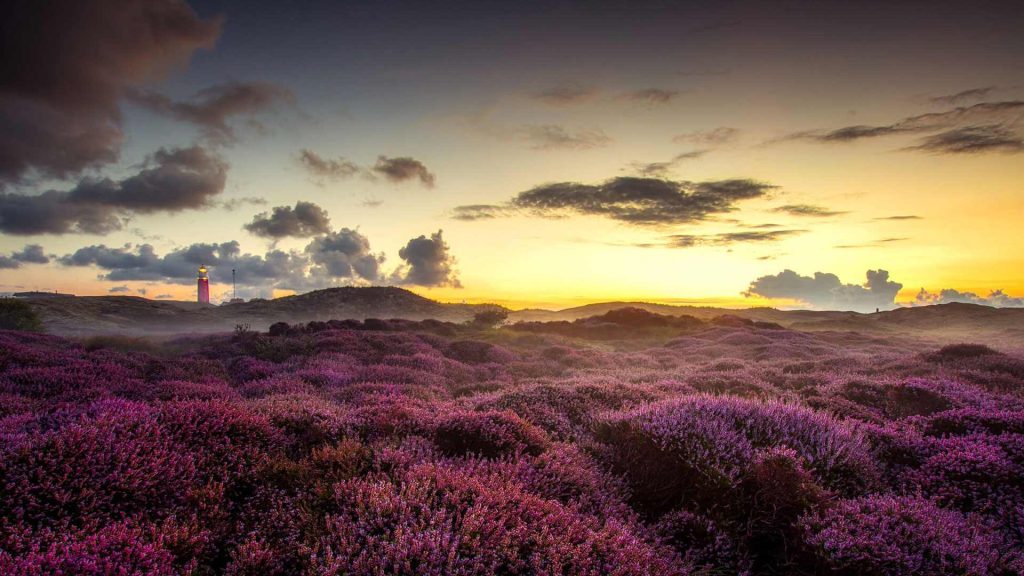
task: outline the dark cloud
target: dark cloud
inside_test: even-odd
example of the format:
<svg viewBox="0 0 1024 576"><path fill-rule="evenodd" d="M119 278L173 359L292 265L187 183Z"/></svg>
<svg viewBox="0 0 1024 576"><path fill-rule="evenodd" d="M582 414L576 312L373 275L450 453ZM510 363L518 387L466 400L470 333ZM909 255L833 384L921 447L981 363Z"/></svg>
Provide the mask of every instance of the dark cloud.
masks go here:
<svg viewBox="0 0 1024 576"><path fill-rule="evenodd" d="M820 134L812 135L814 139L824 142L845 142L882 136L886 136L919 129L913 129L896 125L892 126L877 126L857 125L845 127Z"/></svg>
<svg viewBox="0 0 1024 576"><path fill-rule="evenodd" d="M0 269L15 269L20 268L22 264L30 263L35 264L44 264L49 263L50 259L45 253L41 245L33 244L24 246L21 251L13 252L9 255L0 255Z"/></svg>
<svg viewBox="0 0 1024 576"><path fill-rule="evenodd" d="M920 305L956 303L967 303L998 307L1024 307L1024 298L1010 296L999 289L991 291L989 295L984 297L972 292L963 292L953 289L943 289L937 293L931 293L922 288L916 296L915 304Z"/></svg>
<svg viewBox="0 0 1024 576"><path fill-rule="evenodd" d="M677 181L653 178L619 177L594 185L570 182L548 184L520 193L509 202L509 209L526 211L536 215L551 217L567 214L596 215L631 224L640 225L684 224L705 220L714 215L734 211L736 202L765 196L776 187L765 183L744 179L698 182ZM482 211L459 207L456 212L463 210L468 214L477 214Z"/></svg>
<svg viewBox="0 0 1024 576"><path fill-rule="evenodd" d="M582 130L570 131L560 125L531 125L523 126L519 131L520 138L530 144L531 148L540 150L559 149L584 150L608 146L612 141L602 130Z"/></svg>
<svg viewBox="0 0 1024 576"><path fill-rule="evenodd" d="M777 241L787 237L807 232L805 230L783 230L757 231L749 231L703 235L673 235L668 237L665 246L676 248L686 248L702 246L724 246L742 243L760 243Z"/></svg>
<svg viewBox="0 0 1024 576"><path fill-rule="evenodd" d="M275 288L304 287L306 269L308 262L301 255L275 250L269 251L263 256L241 253L238 241L232 241L219 244L200 243L177 249L162 256L157 255L153 247L147 244L136 246L127 245L120 248L112 248L102 245L84 247L59 259L64 266L94 266L105 271L101 279L115 282L136 281L160 281L188 285L194 283L198 267L204 265L209 266L211 280L215 282L230 282L232 268L237 271L238 286L248 287L257 286L269 291Z"/></svg>
<svg viewBox="0 0 1024 576"><path fill-rule="evenodd" d="M507 216L514 212L510 208L506 206L482 204L476 205L465 205L455 207L452 211L452 218L457 220L470 221L490 219Z"/></svg>
<svg viewBox="0 0 1024 576"><path fill-rule="evenodd" d="M692 132L678 135L673 138L673 142L680 143L688 143L700 146L712 147L732 143L738 138L739 130L729 127L719 127L711 130Z"/></svg>
<svg viewBox="0 0 1024 576"><path fill-rule="evenodd" d="M902 134L933 134L922 137L917 145L905 149L943 153L971 153L996 151L1017 152L1024 150L1024 138L1021 134L1021 121L1024 116L1024 101L1002 101L998 102L983 102L968 106L962 106L941 112L929 113L908 117L888 125L864 125L850 126L828 131L805 131L788 135L780 140L811 140L821 142L846 142Z"/></svg>
<svg viewBox="0 0 1024 576"><path fill-rule="evenodd" d="M123 138L119 101L128 88L156 79L185 64L195 50L212 47L220 32L220 19L201 20L184 1L126 2L119 0L57 0L48 2L19 1L5 2L0 9L0 130L0 182L14 182L32 174L65 179L85 169L117 161Z"/></svg>
<svg viewBox="0 0 1024 576"><path fill-rule="evenodd" d="M1024 151L1024 136L1015 131L1000 125L984 125L959 128L933 135L922 139L918 145L910 147L909 149L940 153L958 154L965 153L978 153L994 151L1013 153Z"/></svg>
<svg viewBox="0 0 1024 576"><path fill-rule="evenodd" d="M552 106L563 106L579 104L587 101L593 98L597 93L595 89L578 85L561 85L537 93L533 95L534 98Z"/></svg>
<svg viewBox="0 0 1024 576"><path fill-rule="evenodd" d="M160 150L149 158L138 173L119 181L108 179L82 179L75 188L68 191L51 190L37 195L0 193L0 232L17 235L81 233L104 234L121 228L124 215L172 212L209 206L212 198L223 191L226 182L227 166L220 157L200 147L182 149Z"/></svg>
<svg viewBox="0 0 1024 576"><path fill-rule="evenodd" d="M372 168L374 173L384 176L387 180L397 183L418 179L426 188L432 188L435 184L435 177L422 162L410 157L398 157L390 158L381 154Z"/></svg>
<svg viewBox="0 0 1024 576"><path fill-rule="evenodd" d="M170 294L159 294L154 297L155 299L162 300L171 300L175 297L174 296Z"/></svg>
<svg viewBox="0 0 1024 576"><path fill-rule="evenodd" d="M915 220L919 220L923 218L916 215L892 215L894 216L878 217L874 218L874 220L879 221L898 221Z"/></svg>
<svg viewBox="0 0 1024 576"><path fill-rule="evenodd" d="M298 201L294 208L287 206L274 207L270 213L264 212L256 215L250 223L244 225L245 229L258 236L277 239L287 237L307 237L330 233L330 221L327 211L314 203L310 202Z"/></svg>
<svg viewBox="0 0 1024 576"><path fill-rule="evenodd" d="M679 91L654 88L631 91L623 95L623 98L631 101L640 102L653 105L668 104L679 94Z"/></svg>
<svg viewBox="0 0 1024 576"><path fill-rule="evenodd" d="M368 240L356 231L343 228L337 232L324 234L315 238L301 251L269 250L262 255L243 253L237 241L218 243L198 243L176 249L159 256L150 244L109 247L105 245L86 246L59 258L58 262L65 266L80 267L93 266L102 270L101 279L113 282L148 281L189 285L194 284L198 267L204 265L209 267L211 282L220 283L230 282L231 271L235 269L238 286L250 294L269 295L276 289L303 291L353 283L378 281L382 277L378 269L384 260L383 255L371 254Z"/></svg>
<svg viewBox="0 0 1024 576"><path fill-rule="evenodd" d="M976 88L964 90L953 94L945 95L929 98L932 103L943 105L958 105L973 101L983 100L989 96L991 92L995 90L995 86Z"/></svg>
<svg viewBox="0 0 1024 576"><path fill-rule="evenodd" d="M126 293L130 291L130 289L127 285L118 286L112 287L107 291L110 293Z"/></svg>
<svg viewBox="0 0 1024 576"><path fill-rule="evenodd" d="M69 192L71 202L97 204L125 209L140 213L146 213L201 208L207 206L210 199L224 190L227 173L227 165L221 158L201 147L195 146L181 149L162 149L153 154L139 173L118 182L106 179L80 184Z"/></svg>
<svg viewBox="0 0 1024 576"><path fill-rule="evenodd" d="M385 260L383 254L371 254L369 240L357 231L345 227L335 233L330 233L315 239L306 247L305 252L310 258L313 265L309 275L316 279L348 278L356 275L368 281L374 282L381 279L380 266Z"/></svg>
<svg viewBox="0 0 1024 576"><path fill-rule="evenodd" d="M441 286L449 286L460 288L461 284L454 269L455 259L450 255L449 247L442 237L442 230L428 237L424 235L411 239L399 252L399 257L406 263L392 274L392 281L399 284L410 284L428 287Z"/></svg>
<svg viewBox="0 0 1024 576"><path fill-rule="evenodd" d="M360 172L360 167L356 164L344 158L340 157L336 159L327 159L308 149L302 149L300 153L299 160L303 167L315 178L319 180L337 180L351 177Z"/></svg>
<svg viewBox="0 0 1024 576"><path fill-rule="evenodd" d="M776 213L784 213L793 216L820 217L828 217L845 214L849 212L830 210L826 208L818 206L805 204L794 204L781 206L770 210Z"/></svg>
<svg viewBox="0 0 1024 576"><path fill-rule="evenodd" d="M843 284L835 274L818 272L812 276L802 276L789 269L775 275L763 276L753 281L743 295L747 297L761 297L775 299L791 299L811 308L838 310L873 311L877 308L889 309L894 307L894 300L902 285L889 279L889 273L884 270L867 270L866 281L863 285Z"/></svg>
<svg viewBox="0 0 1024 576"><path fill-rule="evenodd" d="M689 160L700 158L706 154L709 150L697 150L678 154L669 161L648 163L635 163L631 164L632 170L641 176L648 177L666 177L673 168L680 163Z"/></svg>
<svg viewBox="0 0 1024 576"><path fill-rule="evenodd" d="M231 120L237 117L244 117L254 124L256 115L280 105L294 102L294 95L287 88L264 82L228 82L203 89L188 101L178 102L156 92L132 89L126 93L130 100L154 112L196 125L201 129L205 138L217 144L228 144L236 141L235 129L231 124Z"/></svg>

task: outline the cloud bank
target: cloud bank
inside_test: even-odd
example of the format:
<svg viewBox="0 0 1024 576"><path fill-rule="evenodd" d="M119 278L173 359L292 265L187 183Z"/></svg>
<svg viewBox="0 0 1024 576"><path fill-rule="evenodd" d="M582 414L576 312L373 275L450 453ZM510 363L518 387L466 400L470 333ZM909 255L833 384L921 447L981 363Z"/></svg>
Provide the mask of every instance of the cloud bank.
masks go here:
<svg viewBox="0 0 1024 576"><path fill-rule="evenodd" d="M16 1L3 3L0 13L0 143L0 184L16 182L32 174L62 179L117 160L123 140L120 100L128 89L163 76L186 63L197 49L212 47L221 31L221 19L202 20L183 0L166 0L158 2L127 2L116 0L56 0L49 2Z"/></svg>
<svg viewBox="0 0 1024 576"><path fill-rule="evenodd" d="M0 255L0 269L16 269L27 263L38 264L45 264L50 262L50 258L45 253L41 245L34 244L32 245L27 245L20 251L13 252L9 255Z"/></svg>
<svg viewBox="0 0 1024 576"><path fill-rule="evenodd" d="M345 285L363 285L389 282L404 285L462 287L453 268L455 261L440 231L428 237L422 236L411 239L399 253L403 263L388 276L383 273L384 255L372 252L369 239L357 230L343 228L314 237L302 250L269 250L262 254L243 252L238 241L218 243L197 243L175 249L161 255L149 244L112 247L102 244L86 246L56 259L60 265L70 267L94 267L100 270L99 279L111 282L162 282L184 285L194 284L198 267L204 265L209 268L212 281L222 283L230 281L232 269L243 294L269 296L275 289L305 291ZM19 258L38 258L42 248L27 247Z"/></svg>
<svg viewBox="0 0 1024 576"><path fill-rule="evenodd" d="M137 174L118 181L107 178L82 180L71 190L64 191L50 190L37 195L0 193L0 232L13 235L56 234L76 233L105 234L122 228L124 218L135 214L170 213L210 206L212 198L221 193L225 185L228 167L220 157L197 146L188 148L162 149L150 156Z"/></svg>
<svg viewBox="0 0 1024 576"><path fill-rule="evenodd" d="M916 134L921 135L916 144L905 148L911 150L948 154L968 154L988 152L999 152L1014 153L1024 151L1024 125L1024 100L982 102L967 106L961 106L941 112L935 112L911 116L886 125L854 125L826 131L807 131L790 134L781 140L808 140L827 143L840 143L903 134Z"/></svg>
<svg viewBox="0 0 1024 576"><path fill-rule="evenodd" d="M967 291L963 292L953 289L943 289L936 293L931 293L922 288L915 298L915 305L959 303L965 303L983 305L995 307L1024 307L1024 298L1012 297L999 289L991 291L988 296L981 296L973 292Z"/></svg>
<svg viewBox="0 0 1024 576"><path fill-rule="evenodd" d="M890 309L895 307L895 297L903 285L889 279L889 272L885 270L867 270L866 275L866 282L861 285L842 283L836 274L815 272L813 276L802 276L792 270L787 269L775 275L763 276L751 282L748 288L742 294L747 297L759 297L775 299L789 299L797 301L806 307L818 309L872 312L876 309Z"/></svg>
<svg viewBox="0 0 1024 576"><path fill-rule="evenodd" d="M775 186L748 179L737 179L699 182L677 181L657 178L619 177L594 185L571 182L546 184L518 194L505 205L470 205L455 207L454 216L462 220L486 219L517 212L523 212L542 217L555 217L573 214L603 217L628 224L645 226L694 223L735 210L737 202L766 196Z"/></svg>

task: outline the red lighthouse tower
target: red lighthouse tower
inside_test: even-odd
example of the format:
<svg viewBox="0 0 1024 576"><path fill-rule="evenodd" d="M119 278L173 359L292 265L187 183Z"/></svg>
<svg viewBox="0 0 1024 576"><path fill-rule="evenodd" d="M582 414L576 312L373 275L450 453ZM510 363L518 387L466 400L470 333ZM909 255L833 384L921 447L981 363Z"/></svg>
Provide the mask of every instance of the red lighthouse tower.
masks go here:
<svg viewBox="0 0 1024 576"><path fill-rule="evenodd" d="M202 304L210 304L209 285L207 273L207 269L204 265L199 268L198 275L198 302Z"/></svg>

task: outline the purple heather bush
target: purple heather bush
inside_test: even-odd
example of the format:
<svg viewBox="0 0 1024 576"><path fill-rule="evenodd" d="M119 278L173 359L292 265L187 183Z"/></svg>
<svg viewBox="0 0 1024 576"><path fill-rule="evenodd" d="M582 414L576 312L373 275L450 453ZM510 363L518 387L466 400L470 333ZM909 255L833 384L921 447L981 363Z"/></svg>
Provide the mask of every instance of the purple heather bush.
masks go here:
<svg viewBox="0 0 1024 576"><path fill-rule="evenodd" d="M881 495L837 502L832 507L804 518L802 524L807 533L806 542L822 570L832 574L893 576L910 574L949 575L1008 575L1014 573L999 552L1000 538L978 518L941 508L927 500L912 497L902 498Z"/></svg>
<svg viewBox="0 0 1024 576"><path fill-rule="evenodd" d="M703 321L627 311L584 321L489 328L432 321L379 320L278 324L271 331L180 337L158 343L114 338L74 341L36 333L0 332L0 574L348 575L417 574L654 574L869 574L1006 575L1024 573L1024 351L839 333L807 333L730 317Z"/></svg>

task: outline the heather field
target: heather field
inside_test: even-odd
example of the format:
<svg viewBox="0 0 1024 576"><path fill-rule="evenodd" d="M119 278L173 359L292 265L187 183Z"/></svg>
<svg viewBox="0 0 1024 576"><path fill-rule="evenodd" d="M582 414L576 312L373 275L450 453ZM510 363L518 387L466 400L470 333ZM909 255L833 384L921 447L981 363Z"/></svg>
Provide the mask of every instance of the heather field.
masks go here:
<svg viewBox="0 0 1024 576"><path fill-rule="evenodd" d="M657 576L697 574L1010 575L1024 572L1024 356L1019 348L945 343L843 332L808 333L728 316L708 321L621 310L587 320L487 328L431 321L332 321L153 341L112 337L76 341L32 333L0 331L0 574L461 575L515 574Z"/></svg>

